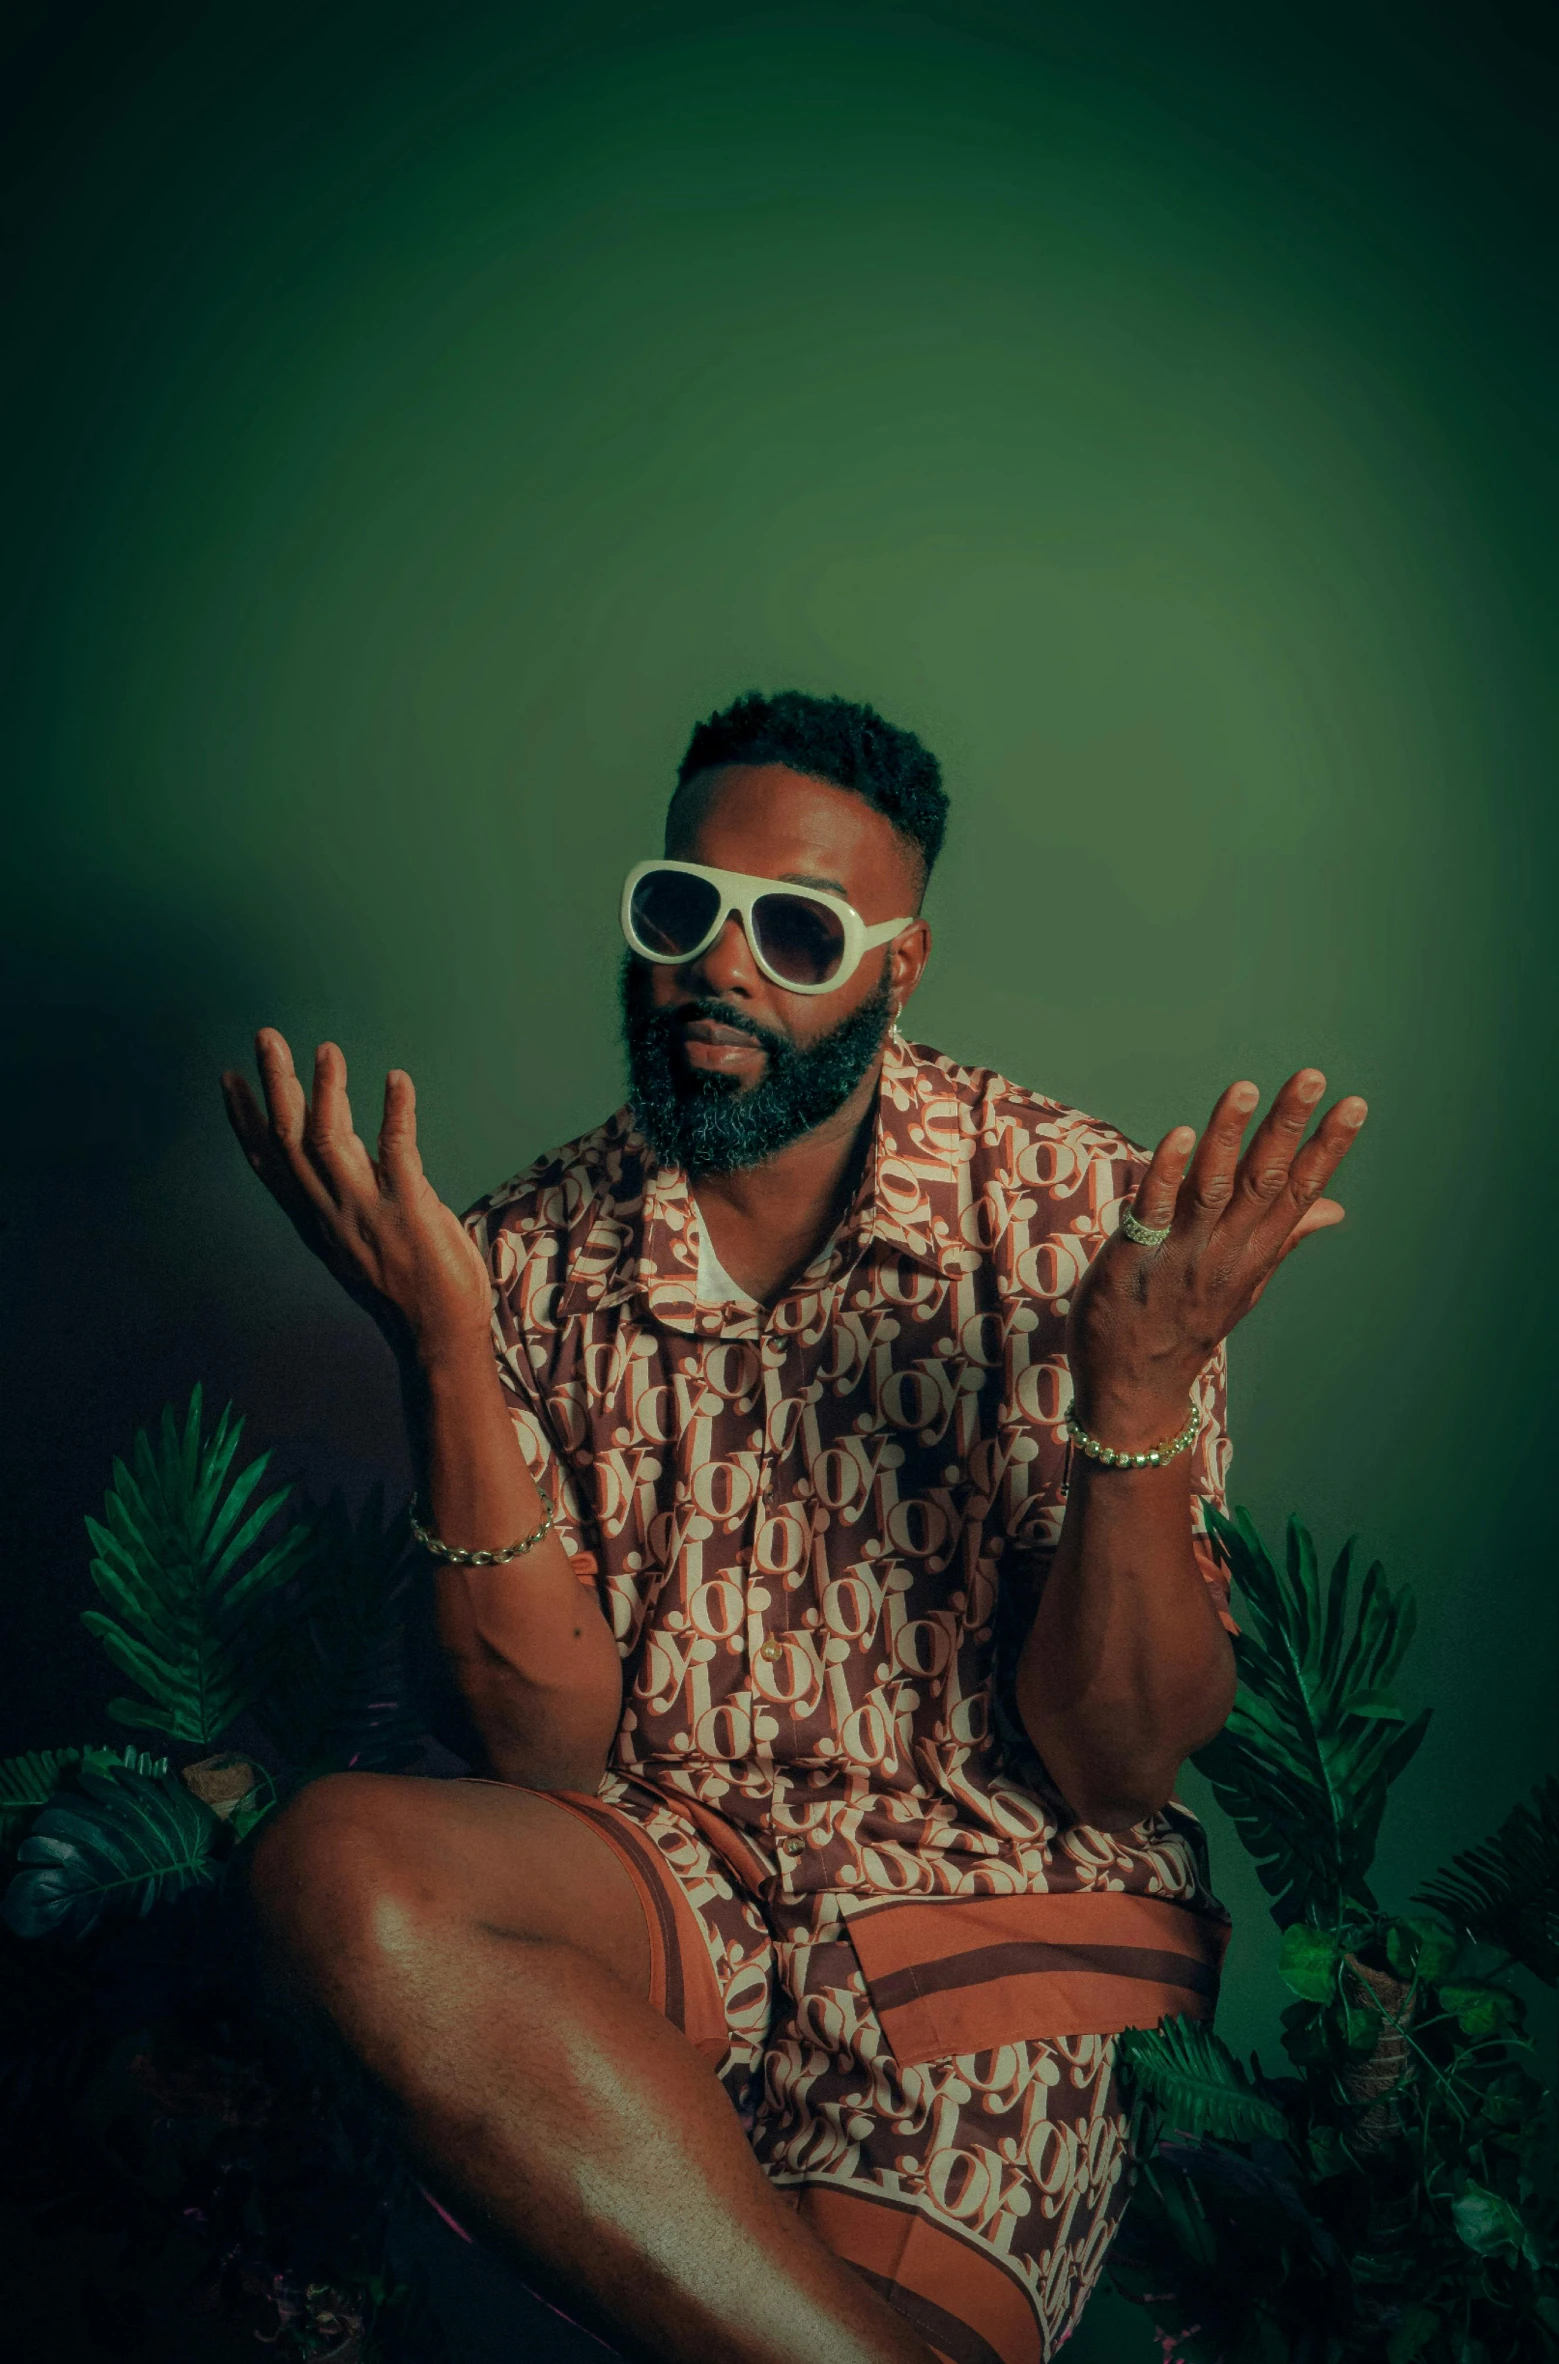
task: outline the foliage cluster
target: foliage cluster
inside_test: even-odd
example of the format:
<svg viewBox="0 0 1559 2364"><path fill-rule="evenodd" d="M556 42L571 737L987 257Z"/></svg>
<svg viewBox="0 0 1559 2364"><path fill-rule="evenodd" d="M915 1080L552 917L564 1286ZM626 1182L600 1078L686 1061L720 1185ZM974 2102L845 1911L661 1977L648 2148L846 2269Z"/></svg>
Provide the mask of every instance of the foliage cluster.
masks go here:
<svg viewBox="0 0 1559 2364"><path fill-rule="evenodd" d="M25 2208L40 2231L85 2226L110 2264L86 2300L111 2352L157 2364L184 2347L180 2319L223 2314L296 2364L437 2357L440 2336L396 2266L388 2228L406 2173L368 2111L278 2034L252 2003L236 1896L242 1842L301 1783L334 1769L406 1770L426 1747L405 1674L405 1614L414 1565L405 1513L387 1519L377 1493L354 1521L336 1499L319 1510L265 1483L269 1456L240 1460L242 1424L229 1409L207 1424L197 1388L182 1419L170 1412L114 1469L101 1520L88 1520L99 1606L82 1619L135 1689L110 1703L115 1721L156 1738L163 1752L72 1746L0 1761L0 1853L15 1862L0 1916L0 2097L10 2136L0 2155L0 2195Z"/></svg>
<svg viewBox="0 0 1559 2364"><path fill-rule="evenodd" d="M0 2153L0 2192L47 2226L88 2223L117 2244L121 2268L97 2297L116 2354L164 2364L181 2309L226 2310L292 2364L434 2364L442 2337L395 2264L388 2223L406 2173L396 2148L323 2072L315 2076L255 2008L229 1905L246 1838L301 1783L337 1768L408 1769L426 1747L405 1674L408 1526L373 1497L358 1520L266 1487L267 1456L244 1464L231 1409L207 1427L198 1393L115 1466L101 1521L89 1521L99 1607L84 1620L134 1687L109 1712L162 1749L65 1747L0 1761L0 1854L15 1861L0 1913L0 2095L12 2136ZM1552 2103L1533 2073L1518 1972L1553 1984L1559 1971L1559 1781L1429 1883L1409 1914L1383 1911L1368 1884L1389 1788L1424 1738L1391 1689L1412 1633L1412 1601L1343 1553L1323 1584L1308 1534L1292 1522L1284 1564L1273 1564L1244 1516L1216 1524L1240 1601L1239 1698L1228 1728L1199 1761L1250 1850L1283 1934L1287 2073L1242 2066L1206 2025L1182 2020L1122 2038L1136 2121L1138 2185L1110 2263L1115 2286L1150 2310L1172 2364L1536 2364L1559 2353Z"/></svg>
<svg viewBox="0 0 1559 2364"><path fill-rule="evenodd" d="M1245 1516L1215 1522L1241 1613L1238 1704L1224 1733L1196 1760L1248 1847L1282 1933L1281 1974L1295 1998L1282 2015L1288 2074L1243 2067L1207 2025L1180 2020L1121 2039L1135 2091L1138 2185L1110 2263L1115 2287L1150 2310L1172 2364L1536 2364L1559 2353L1553 2101L1534 2073L1519 1972L1553 1985L1559 1969L1559 1780L1427 1884L1409 1914L1383 1910L1369 1883L1389 1787L1422 1742L1428 1716L1407 1721L1391 1688L1412 1634L1413 1604L1372 1566L1357 1583L1348 1546L1323 1584L1309 1534L1291 1521L1284 1564L1274 1565Z"/></svg>

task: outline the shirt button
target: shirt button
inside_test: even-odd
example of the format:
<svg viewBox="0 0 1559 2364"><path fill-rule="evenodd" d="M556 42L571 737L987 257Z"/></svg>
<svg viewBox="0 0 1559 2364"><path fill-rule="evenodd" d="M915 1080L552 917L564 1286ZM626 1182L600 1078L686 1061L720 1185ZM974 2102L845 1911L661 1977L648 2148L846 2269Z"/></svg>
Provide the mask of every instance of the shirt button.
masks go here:
<svg viewBox="0 0 1559 2364"><path fill-rule="evenodd" d="M802 1854L805 1848L805 1841L795 1837L784 1838L780 1843L782 1851L791 1856Z"/></svg>
<svg viewBox="0 0 1559 2364"><path fill-rule="evenodd" d="M763 1643L758 1654L761 1659L772 1662L783 1657L783 1645L778 1640L771 1638Z"/></svg>

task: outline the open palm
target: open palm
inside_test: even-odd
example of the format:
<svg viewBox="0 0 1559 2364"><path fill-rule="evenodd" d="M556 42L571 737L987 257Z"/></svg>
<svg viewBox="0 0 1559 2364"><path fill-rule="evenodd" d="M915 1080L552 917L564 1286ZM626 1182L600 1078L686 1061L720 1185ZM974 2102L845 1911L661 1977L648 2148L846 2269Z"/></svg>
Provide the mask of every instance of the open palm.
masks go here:
<svg viewBox="0 0 1559 2364"><path fill-rule="evenodd" d="M424 1173L416 1141L415 1092L409 1075L397 1070L387 1076L377 1151L372 1156L353 1128L345 1060L338 1046L327 1042L316 1053L312 1099L297 1078L289 1045L275 1029L264 1028L255 1037L264 1108L245 1078L234 1070L223 1073L222 1084L228 1116L247 1158L310 1250L378 1324L398 1352L409 1344L423 1355L453 1339L485 1331L490 1318L490 1283L483 1259L454 1213L438 1196Z"/></svg>

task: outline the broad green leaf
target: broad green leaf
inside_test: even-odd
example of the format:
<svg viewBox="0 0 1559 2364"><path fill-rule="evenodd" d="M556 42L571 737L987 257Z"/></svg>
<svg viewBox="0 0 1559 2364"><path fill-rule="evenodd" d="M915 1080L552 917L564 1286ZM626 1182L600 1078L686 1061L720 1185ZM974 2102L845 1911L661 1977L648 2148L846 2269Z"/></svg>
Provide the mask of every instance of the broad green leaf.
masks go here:
<svg viewBox="0 0 1559 2364"><path fill-rule="evenodd" d="M1487 2256L1505 2250L1517 2255L1522 2250L1526 2227L1519 2213L1506 2199L1474 2182L1469 2182L1460 2197L1453 2203L1452 2214L1457 2232L1463 2242L1478 2255Z"/></svg>
<svg viewBox="0 0 1559 2364"><path fill-rule="evenodd" d="M1386 2352L1387 2364L1412 2364L1422 2353L1440 2326L1441 2318L1434 2310L1421 2306L1410 2306L1388 2341Z"/></svg>
<svg viewBox="0 0 1559 2364"><path fill-rule="evenodd" d="M1433 1984L1445 1977L1453 1966L1461 1949L1459 1941L1438 1923L1421 1917L1409 1916L1392 1921L1386 1933L1386 1950L1390 1966L1398 1976Z"/></svg>
<svg viewBox="0 0 1559 2364"><path fill-rule="evenodd" d="M19 1867L0 1905L0 1916L17 1935L31 1937L57 1932L79 1938L89 1932L106 1912L146 1914L158 1900L215 1876L213 1854L222 1826L178 1781L165 1774L153 1779L126 1764L83 1767L77 1790L46 1805L19 1849Z"/></svg>
<svg viewBox="0 0 1559 2364"><path fill-rule="evenodd" d="M1307 2145L1308 2153L1318 2178L1325 2180L1348 2171L1352 2164L1338 2128L1321 2122L1311 2128Z"/></svg>
<svg viewBox="0 0 1559 2364"><path fill-rule="evenodd" d="M1373 2052L1380 2040L1386 2025L1383 2014L1370 2008L1338 2003L1327 2012L1327 2021L1337 2043L1351 2055L1366 2056Z"/></svg>
<svg viewBox="0 0 1559 2364"><path fill-rule="evenodd" d="M1518 2069L1506 2069L1491 2077L1483 2092L1480 2105L1483 2114L1491 2123L1502 2126L1514 2126L1535 2118L1542 2109L1542 2093L1537 2084Z"/></svg>
<svg viewBox="0 0 1559 2364"><path fill-rule="evenodd" d="M1284 2045L1291 2061L1301 2070L1318 2065L1330 2059L1339 2046L1340 2038L1329 2022L1327 2013L1313 2007L1295 2007L1299 2014L1291 2020L1285 2012Z"/></svg>
<svg viewBox="0 0 1559 2364"><path fill-rule="evenodd" d="M1316 2002L1327 2002L1335 1991L1341 1949L1335 1935L1307 1923L1293 1923L1284 1933L1279 1969L1286 1984L1302 1998Z"/></svg>
<svg viewBox="0 0 1559 2364"><path fill-rule="evenodd" d="M1438 1999L1446 2010L1454 2014L1462 2031L1477 2041L1501 2033L1516 2023L1519 2016L1519 2005L1515 1996L1501 1986L1478 1980L1446 1980L1438 1986Z"/></svg>
<svg viewBox="0 0 1559 2364"><path fill-rule="evenodd" d="M1239 1679L1235 1708L1222 1735L1195 1758L1250 1851L1281 1927L1308 1920L1322 1926L1375 1911L1368 1875L1389 1787L1422 1740L1427 1716L1406 1725L1388 1688L1414 1626L1410 1596L1392 1592L1376 1564L1355 1582L1351 1546L1343 1547L1323 1588L1311 1539L1298 1520L1290 1522L1283 1568L1276 1567L1244 1510L1231 1521L1212 1510L1208 1525L1227 1557L1244 1630L1234 1643Z"/></svg>

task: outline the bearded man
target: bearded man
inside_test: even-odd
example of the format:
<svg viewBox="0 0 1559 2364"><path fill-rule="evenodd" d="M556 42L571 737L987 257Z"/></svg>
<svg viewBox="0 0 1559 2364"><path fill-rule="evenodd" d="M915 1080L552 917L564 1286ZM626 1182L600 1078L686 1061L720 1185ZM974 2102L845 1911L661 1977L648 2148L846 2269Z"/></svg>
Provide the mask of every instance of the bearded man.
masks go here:
<svg viewBox="0 0 1559 2364"><path fill-rule="evenodd" d="M487 1753L486 1776L460 1782L350 1774L314 1782L261 1832L251 1886L274 1972L392 2100L428 2179L623 2354L676 2364L1037 2364L1074 2326L1126 2196L1126 2125L1112 2062L1120 2029L1211 2010L1227 1921L1207 1886L1195 1822L1172 1798L1179 1764L1223 1725L1235 1687L1223 1585L1201 1510L1223 1499L1223 1341L1300 1238L1342 1217L1323 1190L1366 1115L1344 1098L1305 1139L1325 1078L1301 1069L1241 1151L1258 1088L1232 1083L1200 1137L1177 1125L1148 1158L1108 1127L900 1035L931 945L920 905L947 811L935 760L867 707L795 694L746 698L695 730L666 819L665 859L638 864L623 893L629 1106L456 1220L421 1172L410 1078L390 1074L376 1156L354 1135L340 1050L322 1045L307 1098L279 1034L257 1038L265 1107L232 1075L227 1102L244 1150L311 1246L380 1322L408 1376L424 1545L438 1559L438 1628Z"/></svg>

